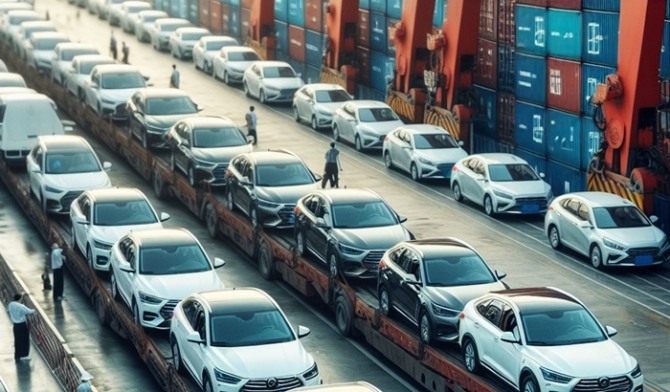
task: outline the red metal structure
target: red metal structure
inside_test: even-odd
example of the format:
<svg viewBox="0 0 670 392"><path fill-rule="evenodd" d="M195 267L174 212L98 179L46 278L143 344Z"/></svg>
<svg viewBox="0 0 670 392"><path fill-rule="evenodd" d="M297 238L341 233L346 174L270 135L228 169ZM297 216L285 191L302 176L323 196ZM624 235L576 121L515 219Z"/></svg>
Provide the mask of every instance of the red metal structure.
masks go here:
<svg viewBox="0 0 670 392"><path fill-rule="evenodd" d="M356 60L356 37L359 14L359 0L330 0L327 7L326 21L327 31L326 58L322 68L321 78L322 82L338 84L346 88L352 95L355 90L357 73Z"/></svg>
<svg viewBox="0 0 670 392"><path fill-rule="evenodd" d="M247 38L247 45L253 48L264 60L272 60L276 58L276 39L274 33L274 1L262 0L251 0L251 10L249 34Z"/></svg>

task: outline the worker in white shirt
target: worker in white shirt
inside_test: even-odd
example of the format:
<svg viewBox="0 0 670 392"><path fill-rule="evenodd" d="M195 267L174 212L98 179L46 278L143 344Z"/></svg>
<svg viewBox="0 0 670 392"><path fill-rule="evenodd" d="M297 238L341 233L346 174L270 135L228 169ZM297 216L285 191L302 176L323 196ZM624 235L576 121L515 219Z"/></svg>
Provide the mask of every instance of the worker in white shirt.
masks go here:
<svg viewBox="0 0 670 392"><path fill-rule="evenodd" d="M75 392L91 392L93 391L91 383L91 379L92 381L93 377L91 374L84 370L81 375L80 378L80 383L77 388Z"/></svg>
<svg viewBox="0 0 670 392"><path fill-rule="evenodd" d="M63 254L63 250L57 243L53 243L51 253L51 266L53 273L53 297L55 301L61 301L63 298L64 281L63 270L63 262L65 258Z"/></svg>
<svg viewBox="0 0 670 392"><path fill-rule="evenodd" d="M26 320L26 316L35 313L34 309L29 308L22 303L23 295L21 294L16 294L13 301L10 302L7 309L9 314L10 319L13 324L13 328L15 352L14 357L16 361L26 361L30 359L29 354L30 346L28 326Z"/></svg>

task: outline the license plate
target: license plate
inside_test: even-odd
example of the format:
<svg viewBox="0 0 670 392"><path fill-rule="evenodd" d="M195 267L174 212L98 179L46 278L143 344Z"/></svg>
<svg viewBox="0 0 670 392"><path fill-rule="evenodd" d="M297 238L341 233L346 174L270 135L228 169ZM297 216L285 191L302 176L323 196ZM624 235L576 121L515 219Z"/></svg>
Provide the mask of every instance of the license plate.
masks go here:
<svg viewBox="0 0 670 392"><path fill-rule="evenodd" d="M524 213L535 213L539 211L539 206L535 204L527 204L521 206L521 212Z"/></svg>
<svg viewBox="0 0 670 392"><path fill-rule="evenodd" d="M648 255L646 256L639 256L635 258L635 265L641 266L644 265L649 265L653 263L653 257Z"/></svg>

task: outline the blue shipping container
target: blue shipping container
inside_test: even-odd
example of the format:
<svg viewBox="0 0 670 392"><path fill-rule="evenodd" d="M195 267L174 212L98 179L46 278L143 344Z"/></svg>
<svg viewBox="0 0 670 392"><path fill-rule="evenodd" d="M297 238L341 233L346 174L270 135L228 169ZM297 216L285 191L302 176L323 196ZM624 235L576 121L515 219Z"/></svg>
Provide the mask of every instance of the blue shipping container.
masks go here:
<svg viewBox="0 0 670 392"><path fill-rule="evenodd" d="M388 52L387 24L385 15L381 13L371 12L370 15L370 48L373 50L384 53Z"/></svg>
<svg viewBox="0 0 670 392"><path fill-rule="evenodd" d="M383 13L386 13L386 4L387 0L369 0L369 7L371 11L375 11Z"/></svg>
<svg viewBox="0 0 670 392"><path fill-rule="evenodd" d="M239 6L240 4L240 0L226 0L225 2L231 5L232 6Z"/></svg>
<svg viewBox="0 0 670 392"><path fill-rule="evenodd" d="M515 68L514 64L515 50L513 45L504 45L499 43L498 46L497 75L497 88L499 92L512 93L513 95L515 88Z"/></svg>
<svg viewBox="0 0 670 392"><path fill-rule="evenodd" d="M288 20L289 24L301 27L304 27L305 12L304 5L305 0L288 0Z"/></svg>
<svg viewBox="0 0 670 392"><path fill-rule="evenodd" d="M157 10L161 10L165 11L164 6L164 1L162 0L154 0L153 3L154 10L155 9Z"/></svg>
<svg viewBox="0 0 670 392"><path fill-rule="evenodd" d="M597 128L591 116L584 116L582 119L582 131L581 154L581 168L583 171L587 171L591 160L595 154L600 148L603 138L603 132Z"/></svg>
<svg viewBox="0 0 670 392"><path fill-rule="evenodd" d="M661 49L660 72L661 78L666 79L670 78L670 21L666 20L664 24L663 42Z"/></svg>
<svg viewBox="0 0 670 392"><path fill-rule="evenodd" d="M534 7L522 5L517 5L515 10L516 32L515 37L517 51L542 56L546 55L546 32L547 28L546 21L547 15L546 8Z"/></svg>
<svg viewBox="0 0 670 392"><path fill-rule="evenodd" d="M305 83L319 83L320 81L320 73L321 75L320 67L316 67L308 65L306 65L305 68L305 78L304 76Z"/></svg>
<svg viewBox="0 0 670 392"><path fill-rule="evenodd" d="M588 11L584 11L582 15L583 29L583 40L582 55L583 61L591 63L613 66L617 66L619 24L619 14L611 12Z"/></svg>
<svg viewBox="0 0 670 392"><path fill-rule="evenodd" d="M480 86L474 86L473 90L477 93L478 99L478 112L474 114L473 123L473 129L475 134L488 136L492 137L496 137L496 115L497 99L496 91Z"/></svg>
<svg viewBox="0 0 670 392"><path fill-rule="evenodd" d="M525 149L541 156L546 156L545 132L546 116L546 109L543 107L523 102L517 100L515 104L515 130L514 135L516 147Z"/></svg>
<svg viewBox="0 0 670 392"><path fill-rule="evenodd" d="M307 79L307 78L305 70L305 66L302 62L292 59L288 58L287 62L301 78L305 83Z"/></svg>
<svg viewBox="0 0 670 392"><path fill-rule="evenodd" d="M189 7L189 21L195 25L199 25L200 23L199 16L200 18L199 11L199 1L197 0L190 0Z"/></svg>
<svg viewBox="0 0 670 392"><path fill-rule="evenodd" d="M581 154L582 122L580 117L574 114L551 109L548 109L546 119L546 154L547 158L567 165L568 166L579 170L581 166Z"/></svg>
<svg viewBox="0 0 670 392"><path fill-rule="evenodd" d="M576 60L581 60L582 54L582 16L580 11L571 10L555 9L550 8L547 12L548 28L547 44L548 42L547 52L549 56L560 58Z"/></svg>
<svg viewBox="0 0 670 392"><path fill-rule="evenodd" d="M605 83L606 76L616 72L616 68L596 65L585 63L582 66L582 104L583 112L588 115L592 114L593 107L590 102L591 98L595 92L598 84Z"/></svg>
<svg viewBox="0 0 670 392"><path fill-rule="evenodd" d="M515 55L515 94L517 99L545 106L546 98L546 59L542 57L533 56L522 54L517 52Z"/></svg>
<svg viewBox="0 0 670 392"><path fill-rule="evenodd" d="M277 41L276 46L276 50L283 52L288 53L289 48L288 47L288 27L287 23L275 20L275 36Z"/></svg>
<svg viewBox="0 0 670 392"><path fill-rule="evenodd" d="M170 15L175 18L179 18L188 19L188 7L187 0L171 0L170 8Z"/></svg>
<svg viewBox="0 0 670 392"><path fill-rule="evenodd" d="M276 60L281 61L288 62L290 59L288 52L280 51L276 51Z"/></svg>
<svg viewBox="0 0 670 392"><path fill-rule="evenodd" d="M388 55L395 55L396 52L395 43L390 40L391 37L389 35L389 42L387 42L388 47L387 52ZM395 25L395 23L399 22L399 20L397 19L393 19L389 17L388 19L387 17L387 32L389 31L388 29Z"/></svg>
<svg viewBox="0 0 670 392"><path fill-rule="evenodd" d="M585 191L586 189L586 177L585 173L551 160L547 160L546 165L547 172L545 178L545 180L551 185L554 195L557 196L567 193Z"/></svg>
<svg viewBox="0 0 670 392"><path fill-rule="evenodd" d="M654 214L660 219L655 225L661 229L667 236L670 236L670 198L669 198L658 193L656 193L654 197Z"/></svg>
<svg viewBox="0 0 670 392"><path fill-rule="evenodd" d="M230 31L230 35L231 35L237 38L241 38L241 19L240 8L236 6L231 6L229 11Z"/></svg>
<svg viewBox="0 0 670 392"><path fill-rule="evenodd" d="M360 0L359 3L359 9L368 10L369 10L370 6L370 0Z"/></svg>
<svg viewBox="0 0 670 392"><path fill-rule="evenodd" d="M391 18L399 19L401 18L402 10L402 4L403 4L402 0L387 0L387 5L386 12L387 16Z"/></svg>
<svg viewBox="0 0 670 392"><path fill-rule="evenodd" d="M311 65L316 67L320 67L322 63L323 49L323 45L325 34L309 30L305 30L305 61L307 65Z"/></svg>
<svg viewBox="0 0 670 392"><path fill-rule="evenodd" d="M503 143L499 142L496 137L491 137L487 136L474 134L472 140L473 138L472 152L473 154L488 153L496 153L500 152L505 153L512 153L512 149L510 145Z"/></svg>
<svg viewBox="0 0 670 392"><path fill-rule="evenodd" d="M435 3L435 7L433 15L433 26L439 28L443 26L445 15L445 0L436 0Z"/></svg>
<svg viewBox="0 0 670 392"><path fill-rule="evenodd" d="M527 162L538 174L542 174L546 173L546 158L538 155L534 153L521 148L516 148L514 154Z"/></svg>
<svg viewBox="0 0 670 392"><path fill-rule="evenodd" d="M582 5L583 9L587 9L605 11L619 11L620 7L620 0L582 0Z"/></svg>
<svg viewBox="0 0 670 392"><path fill-rule="evenodd" d="M395 58L387 56L385 53L370 51L370 86L379 91L386 91L387 82L387 78L393 79L395 64Z"/></svg>
<svg viewBox="0 0 670 392"><path fill-rule="evenodd" d="M287 22L288 20L288 0L274 0L274 15L275 19L280 21L283 22Z"/></svg>

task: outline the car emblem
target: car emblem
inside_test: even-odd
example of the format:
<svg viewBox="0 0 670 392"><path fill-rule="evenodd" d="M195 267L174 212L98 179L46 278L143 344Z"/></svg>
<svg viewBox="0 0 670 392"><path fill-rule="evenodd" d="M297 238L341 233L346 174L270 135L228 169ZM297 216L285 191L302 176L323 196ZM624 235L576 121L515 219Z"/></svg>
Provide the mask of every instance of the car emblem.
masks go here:
<svg viewBox="0 0 670 392"><path fill-rule="evenodd" d="M279 382L278 382L277 378L273 378L275 377L267 379L266 384L266 386L270 389L275 389L278 385ZM609 384L609 380L607 380L608 386Z"/></svg>
<svg viewBox="0 0 670 392"><path fill-rule="evenodd" d="M607 388L610 384L610 379L607 377L602 377L598 379L598 383L599 387L603 388Z"/></svg>

